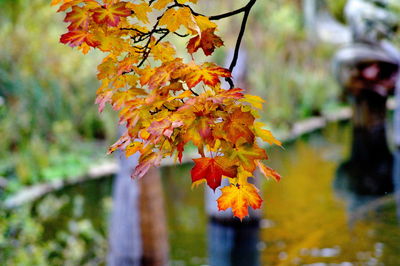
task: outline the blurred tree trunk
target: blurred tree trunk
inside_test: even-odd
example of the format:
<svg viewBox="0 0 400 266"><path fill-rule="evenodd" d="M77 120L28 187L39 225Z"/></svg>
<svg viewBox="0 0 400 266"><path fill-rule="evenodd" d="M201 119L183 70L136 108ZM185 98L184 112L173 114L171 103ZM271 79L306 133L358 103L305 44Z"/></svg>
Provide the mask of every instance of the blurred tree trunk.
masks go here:
<svg viewBox="0 0 400 266"><path fill-rule="evenodd" d="M109 247L108 265L113 266L136 266L143 265L155 266L168 265L168 244L166 218L164 208L164 203L159 169L152 169L139 181L130 179L131 174L134 168L137 164L138 156L134 155L127 159L124 154L119 153L120 166L120 170L115 179L113 191L113 206L109 234Z"/></svg>
<svg viewBox="0 0 400 266"><path fill-rule="evenodd" d="M162 266L168 264L168 252L169 252L167 231L166 218L162 185L160 171L159 169L153 168L139 181L140 191L140 203L142 246L143 253L142 258L142 265Z"/></svg>

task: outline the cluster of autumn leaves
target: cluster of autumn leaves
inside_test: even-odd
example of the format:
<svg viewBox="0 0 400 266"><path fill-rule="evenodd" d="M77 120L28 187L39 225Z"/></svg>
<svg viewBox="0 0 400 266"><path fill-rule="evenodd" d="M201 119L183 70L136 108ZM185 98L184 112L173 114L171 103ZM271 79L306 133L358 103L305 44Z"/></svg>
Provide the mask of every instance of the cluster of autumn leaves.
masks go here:
<svg viewBox="0 0 400 266"><path fill-rule="evenodd" d="M159 165L163 158L174 157L181 162L185 146L190 142L197 147L200 157L194 160L195 165L191 172L192 179L194 186L204 182L214 190L221 186L222 178L228 178L231 185L221 188L222 195L218 200L218 206L220 210L232 209L235 216L241 219L248 215L248 207L260 208L262 201L257 188L248 181L258 167L265 176L279 180L280 176L261 161L268 159L266 151L258 146L257 137L271 144L281 145L268 130L263 129L263 124L254 120L258 117L257 109L261 109L263 100L258 97L244 94L243 89L233 88L226 90L221 88L221 78L230 78L232 73L228 70L209 62L198 64L193 61L187 62L176 56L176 51L173 45L164 39L169 35L175 35L183 38L188 37L187 50L189 54L197 53L201 48L205 55L211 55L216 48L223 45L221 38L216 35L217 25L208 18L195 12L191 6L198 0L139 0L130 2L115 0L53 0L52 5L61 4L58 12L66 12L65 22L69 23L68 32L61 36L61 42L77 48L86 54L92 47L108 53L98 68L98 79L102 82L97 94L97 102L101 111L108 102L119 112L120 123L126 125L126 132L110 149L110 153L118 149L125 151L128 157L140 151L139 163L132 175L135 178L143 177L151 167Z"/></svg>

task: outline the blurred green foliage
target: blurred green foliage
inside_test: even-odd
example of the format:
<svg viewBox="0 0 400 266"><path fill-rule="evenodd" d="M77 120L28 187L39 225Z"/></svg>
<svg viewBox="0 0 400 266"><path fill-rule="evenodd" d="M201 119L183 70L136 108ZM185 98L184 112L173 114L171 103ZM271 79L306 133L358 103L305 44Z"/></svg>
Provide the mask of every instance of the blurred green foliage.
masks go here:
<svg viewBox="0 0 400 266"><path fill-rule="evenodd" d="M326 2L329 10L334 17L341 22L345 22L345 20L344 9L347 2L347 0L327 0Z"/></svg>
<svg viewBox="0 0 400 266"><path fill-rule="evenodd" d="M266 100L265 111L263 118L273 127L284 130L289 128L293 122L334 109L340 106L339 98L341 91L332 75L330 66L332 57L338 48L330 44L318 43L308 40L303 25L303 13L298 1L286 0L283 5L281 1L258 1L249 27L246 42L250 58L248 70L251 90Z"/></svg>
<svg viewBox="0 0 400 266"><path fill-rule="evenodd" d="M95 94L98 84L96 77L96 65L101 59L99 55L93 52L86 56L82 56L79 52L58 43L59 35L66 31L62 21L62 16L55 13L56 9L50 7L48 0L0 0L0 39L1 43L0 58L0 134L2 138L0 145L0 174L14 179L24 186L45 180L52 176L50 168L56 168L72 160L59 158L77 157L76 163L70 163L70 170L81 166L81 149L81 142L91 140L102 140L108 136L114 136L116 132L114 118L109 112L100 116L94 103ZM104 152L106 145L102 145Z"/></svg>
<svg viewBox="0 0 400 266"><path fill-rule="evenodd" d="M50 8L48 0L0 0L0 39L1 43L0 58L0 134L2 138L0 145L0 176L4 176L13 181L10 190L15 191L20 185L28 185L66 176L81 172L91 161L83 159L89 156L102 155L106 152L98 152L99 148L85 147L82 143L102 141L100 149L105 151L105 146L113 141L117 132L115 113L107 111L100 116L97 112L97 107L93 104L98 83L96 79L96 65L100 62L102 55L96 51L84 56L79 52L59 43L59 36L66 31L62 14L56 14L56 8ZM249 83L248 89L267 100L266 111L262 116L272 127L286 129L296 121L337 107L340 90L330 74L330 60L337 47L321 44L316 44L308 40L304 31L301 4L300 0L285 0L283 1L258 1L247 29L245 45L250 59L248 67ZM236 38L240 17L219 22L224 30L221 34L226 41L227 48L232 47ZM244 4L247 1L222 1L217 3L202 2L210 14L231 10ZM331 7L340 13L343 1L328 1L338 3ZM219 52L219 62L224 54Z"/></svg>
<svg viewBox="0 0 400 266"><path fill-rule="evenodd" d="M36 265L40 266L51 265L105 265L107 249L106 230L106 224L111 205L111 201L109 188L111 184L107 184L107 194L100 193L92 187L100 184L92 184L91 190L96 193L96 205L86 199L81 195L72 193L68 196L48 195L34 204L29 204L10 211L0 210L0 256L1 265L14 265L27 266ZM101 209L103 216L97 208L95 218L88 213L88 203Z"/></svg>

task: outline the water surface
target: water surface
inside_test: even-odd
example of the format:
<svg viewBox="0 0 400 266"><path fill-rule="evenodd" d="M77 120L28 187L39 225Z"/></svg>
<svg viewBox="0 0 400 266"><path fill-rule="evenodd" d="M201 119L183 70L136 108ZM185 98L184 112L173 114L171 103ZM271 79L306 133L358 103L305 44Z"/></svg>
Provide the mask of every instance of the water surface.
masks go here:
<svg viewBox="0 0 400 266"><path fill-rule="evenodd" d="M397 265L400 260L400 233L396 216L396 206L391 195L380 197L358 197L351 192L336 188L337 168L349 157L351 133L350 127L346 125L333 124L321 131L307 136L285 145L285 150L276 147L270 151L270 166L279 171L283 178L279 184L263 179L259 182L264 199L259 241L257 247L262 265ZM32 222L43 227L43 234L32 240L32 244L42 245L53 253L49 255L53 264L67 259L80 264L104 264L107 251L107 222L112 204L111 193L112 177L66 188L61 191L50 194L37 201L31 210L33 217ZM165 203L167 211L172 265L204 265L208 264L207 235L208 219L204 211L204 188L191 190L190 171L192 164L163 168L163 179Z"/></svg>

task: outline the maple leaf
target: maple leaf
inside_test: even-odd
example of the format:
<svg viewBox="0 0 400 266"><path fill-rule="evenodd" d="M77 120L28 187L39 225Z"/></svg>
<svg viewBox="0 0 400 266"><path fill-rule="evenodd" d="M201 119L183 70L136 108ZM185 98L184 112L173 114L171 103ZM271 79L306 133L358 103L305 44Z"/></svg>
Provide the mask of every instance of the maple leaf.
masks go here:
<svg viewBox="0 0 400 266"><path fill-rule="evenodd" d="M185 143L183 142L179 142L178 146L177 144L177 149L178 153L177 156L180 163L182 163L183 154L184 150Z"/></svg>
<svg viewBox="0 0 400 266"><path fill-rule="evenodd" d="M73 6L71 11L67 13L65 18L64 21L67 22L71 22L70 26L68 28L69 30L73 30L80 29L87 30L89 26L90 18L89 11L84 8L77 6Z"/></svg>
<svg viewBox="0 0 400 266"><path fill-rule="evenodd" d="M266 153L265 150L257 146L257 144L252 144L246 143L234 148L233 149L233 150L229 152L229 158L242 166L245 170L249 172L253 172L256 168L256 160L261 160L266 159L268 158Z"/></svg>
<svg viewBox="0 0 400 266"><path fill-rule="evenodd" d="M127 147L129 145L130 139L128 132L127 132L121 136L118 141L113 144L108 150L108 154L110 154L114 152L118 149L123 149Z"/></svg>
<svg viewBox="0 0 400 266"><path fill-rule="evenodd" d="M201 35L198 35L192 38L188 43L187 48L188 52L192 54L196 52L200 48L201 48L206 56L207 56L211 55L214 51L216 47L220 47L224 44L221 38L218 36L214 34L215 30L215 28L209 28L204 31L201 32Z"/></svg>
<svg viewBox="0 0 400 266"><path fill-rule="evenodd" d="M125 152L126 157L129 157L138 152L142 149L143 145L143 143L136 141L130 144L126 147Z"/></svg>
<svg viewBox="0 0 400 266"><path fill-rule="evenodd" d="M209 187L214 190L221 185L222 176L231 177L231 178L236 177L237 173L237 167L226 157L219 156L212 158L208 158L192 159L195 163L194 167L191 171L192 181L193 183L200 182L203 180L206 180Z"/></svg>
<svg viewBox="0 0 400 266"><path fill-rule="evenodd" d="M257 160L256 163L260 170L263 175L267 178L271 178L278 182L281 180L281 176L276 171L262 163L260 160Z"/></svg>
<svg viewBox="0 0 400 266"><path fill-rule="evenodd" d="M154 59L159 60L163 62L173 61L175 57L176 51L174 47L171 43L167 42L161 42L153 47L151 51L152 55L153 55Z"/></svg>
<svg viewBox="0 0 400 266"><path fill-rule="evenodd" d="M182 63L182 59L179 59L179 58L172 61L163 63L161 66L156 69L148 69L148 71L144 70L142 73L141 80L141 85L149 84L148 85L151 90L152 90L156 89L167 84L171 79L176 78L177 73L178 73L181 68L185 67L186 66Z"/></svg>
<svg viewBox="0 0 400 266"><path fill-rule="evenodd" d="M232 208L233 214L241 220L248 215L248 208L249 206L255 209L260 209L262 202L262 200L258 193L258 189L252 184L245 182L244 183L232 184L228 186L221 188L222 194L217 201L219 210L225 211L229 208Z"/></svg>
<svg viewBox="0 0 400 266"><path fill-rule="evenodd" d="M170 9L167 10L159 21L159 26L165 25L168 30L172 32L175 32L182 26L186 27L192 34L199 33L200 33L200 29L197 24L193 15L190 9L186 7L181 7L183 8L173 9L174 8Z"/></svg>
<svg viewBox="0 0 400 266"><path fill-rule="evenodd" d="M171 138L172 135L175 128L180 128L183 124L183 122L179 121L172 121L168 119L165 119L161 121L156 121L152 122L150 126L147 130L150 134L156 138L155 141L157 141L160 137L164 136L170 138Z"/></svg>
<svg viewBox="0 0 400 266"><path fill-rule="evenodd" d="M258 109L262 109L262 105L265 101L260 97L255 95L251 95L246 94L244 97L243 102L245 102L249 103L253 106Z"/></svg>
<svg viewBox="0 0 400 266"><path fill-rule="evenodd" d="M89 10L90 9L96 8L100 6L95 0L64 0L63 4L60 7L57 11L57 12L61 12L65 11L74 6L77 6L78 4L85 3L85 8L86 6Z"/></svg>
<svg viewBox="0 0 400 266"><path fill-rule="evenodd" d="M177 0L178 3L183 4L187 3L188 2L196 3L199 1L197 0Z"/></svg>
<svg viewBox="0 0 400 266"><path fill-rule="evenodd" d="M101 84L97 92L96 102L101 113L107 103L111 104L114 109L119 111L119 123L125 125L127 132L109 149L110 153L118 149L125 151L126 157L140 152L139 163L132 174L132 178L142 178L152 166L158 166L163 158L173 156L181 162L185 145L192 140L202 158L194 159L195 165L191 171L193 186L205 181L214 190L220 185L223 177L229 178L232 185L222 189L223 195L217 200L220 211L232 207L235 216L241 219L248 215L248 207L259 208L261 204L257 189L246 181L253 175L257 165L265 176L280 180L279 174L261 162L268 156L255 142L255 135L272 144L281 145L261 123L254 123L257 112L254 108L261 109L264 101L258 96L244 95L242 89L236 88L225 90L221 89L221 78L231 77L230 71L213 63L196 64L193 54L201 48L206 56L210 55L224 43L215 33L219 28L209 17L195 13L190 6L199 0L153 0L149 1L93 0L52 0L51 5L61 4L57 12L66 12L65 22L69 23L67 32L60 37L61 42L87 53L92 47L108 54L98 67L98 78ZM192 57L193 62L185 63L182 58L177 58L175 47L169 42L161 41L173 33L181 37L178 29L186 29L191 36L186 49ZM206 151L217 157L205 158ZM155 25L142 25L150 23L150 17ZM201 84L203 88L193 88Z"/></svg>
<svg viewBox="0 0 400 266"><path fill-rule="evenodd" d="M51 6L57 5L61 3L62 2L64 2L64 0L52 0L51 2Z"/></svg>
<svg viewBox="0 0 400 266"><path fill-rule="evenodd" d="M94 35L86 31L82 30L73 30L69 32L62 35L60 39L61 44L62 43L67 44L72 47L79 46L83 43L85 43L90 46L93 47L97 47L100 43L95 39Z"/></svg>
<svg viewBox="0 0 400 266"><path fill-rule="evenodd" d="M139 163L136 167L134 171L131 176L132 179L141 178L149 171L151 167L159 165L162 158L162 157L161 153L157 152L152 152L150 149L148 152L141 155L139 159Z"/></svg>
<svg viewBox="0 0 400 266"><path fill-rule="evenodd" d="M149 23L148 15L147 14L152 11L152 9L148 4L148 3L135 4L131 3L127 3L126 7L127 7L133 10L135 15L138 19L139 20L145 23Z"/></svg>
<svg viewBox="0 0 400 266"><path fill-rule="evenodd" d="M153 8L160 10L164 8L169 4L175 0L158 0L153 6L155 7Z"/></svg>
<svg viewBox="0 0 400 266"><path fill-rule="evenodd" d="M217 24L216 24L209 19L208 17L201 15L196 15L195 18L196 22L199 27L201 31L205 31L207 29L213 29L217 28Z"/></svg>
<svg viewBox="0 0 400 266"><path fill-rule="evenodd" d="M127 17L131 15L131 10L126 7L126 2L117 2L117 3L109 5L103 5L102 7L94 9L93 12L93 18L96 23L101 24L105 23L110 26L114 27L118 26L121 17Z"/></svg>
<svg viewBox="0 0 400 266"><path fill-rule="evenodd" d="M214 87L220 83L220 77L231 77L230 71L224 68L220 67L213 63L204 63L200 66L196 65L192 63L188 69L185 78L185 80L189 88L193 88L194 87L201 82L209 86Z"/></svg>
<svg viewBox="0 0 400 266"><path fill-rule="evenodd" d="M137 96L142 95L146 95L146 93L144 90L135 88L131 88L130 90L125 91L121 91L113 93L111 103L112 101L112 106L114 110L119 110L126 105L130 104L133 102L137 102L138 99Z"/></svg>
<svg viewBox="0 0 400 266"><path fill-rule="evenodd" d="M227 101L230 100L235 100L242 99L243 97L243 89L237 88L233 88L235 89L226 90L222 89L216 92L216 94L212 97L211 97L208 99L214 103L222 104Z"/></svg>
<svg viewBox="0 0 400 266"><path fill-rule="evenodd" d="M264 141L272 145L274 144L282 147L282 143L274 137L271 131L263 129L264 124L260 122L256 122L254 125L255 132L258 137L259 137Z"/></svg>
<svg viewBox="0 0 400 266"><path fill-rule="evenodd" d="M232 143L236 143L240 138L244 138L247 142L252 143L254 140L254 134L249 127L252 126L255 120L254 116L249 112L244 112L238 107L231 115L227 120L224 125L224 129L227 135L227 137Z"/></svg>

